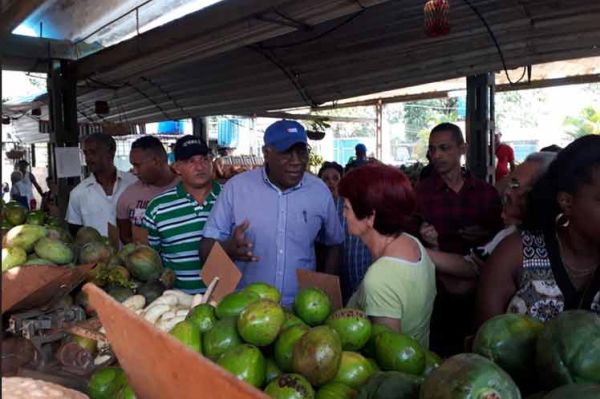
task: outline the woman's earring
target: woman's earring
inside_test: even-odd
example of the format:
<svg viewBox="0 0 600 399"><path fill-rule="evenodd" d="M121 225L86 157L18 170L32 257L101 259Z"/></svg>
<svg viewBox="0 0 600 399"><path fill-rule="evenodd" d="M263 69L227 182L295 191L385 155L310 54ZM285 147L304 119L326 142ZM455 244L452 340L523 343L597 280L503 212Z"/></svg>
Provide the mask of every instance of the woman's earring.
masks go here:
<svg viewBox="0 0 600 399"><path fill-rule="evenodd" d="M555 219L556 224L566 228L567 227L568 227L570 222L568 217L563 213L562 212L558 214Z"/></svg>

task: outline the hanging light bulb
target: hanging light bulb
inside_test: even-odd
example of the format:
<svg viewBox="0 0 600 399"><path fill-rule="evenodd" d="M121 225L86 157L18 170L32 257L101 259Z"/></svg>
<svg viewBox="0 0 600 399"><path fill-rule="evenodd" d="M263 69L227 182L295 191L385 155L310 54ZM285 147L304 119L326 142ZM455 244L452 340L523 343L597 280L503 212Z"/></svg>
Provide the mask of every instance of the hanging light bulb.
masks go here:
<svg viewBox="0 0 600 399"><path fill-rule="evenodd" d="M424 7L424 26L426 34L431 37L435 37L447 35L450 30L449 15L449 0L428 0Z"/></svg>

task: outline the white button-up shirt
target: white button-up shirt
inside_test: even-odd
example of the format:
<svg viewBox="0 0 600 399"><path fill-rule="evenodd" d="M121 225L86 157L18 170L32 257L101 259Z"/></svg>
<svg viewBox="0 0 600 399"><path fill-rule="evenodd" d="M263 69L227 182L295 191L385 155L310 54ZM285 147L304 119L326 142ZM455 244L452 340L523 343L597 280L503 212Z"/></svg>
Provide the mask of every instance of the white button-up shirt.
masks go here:
<svg viewBox="0 0 600 399"><path fill-rule="evenodd" d="M117 203L120 196L127 187L137 181L136 177L130 173L117 170L117 179L113 188L112 196L107 195L102 187L97 181L94 175L92 174L81 182L71 191L66 216L66 221L71 224L93 227L97 230L104 236L108 236L108 222L116 226L116 217Z"/></svg>

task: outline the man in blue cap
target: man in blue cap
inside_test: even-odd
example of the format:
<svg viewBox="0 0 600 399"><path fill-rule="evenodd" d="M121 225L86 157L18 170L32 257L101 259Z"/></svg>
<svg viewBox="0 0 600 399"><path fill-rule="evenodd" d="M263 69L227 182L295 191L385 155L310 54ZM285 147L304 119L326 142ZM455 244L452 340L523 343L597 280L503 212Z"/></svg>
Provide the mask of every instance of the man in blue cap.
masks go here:
<svg viewBox="0 0 600 399"><path fill-rule="evenodd" d="M355 146L355 158L346 165L345 170L347 172L356 167L361 166L369 162L367 155L367 147L362 143L360 143Z"/></svg>
<svg viewBox="0 0 600 399"><path fill-rule="evenodd" d="M344 235L330 191L318 177L305 173L310 152L304 127L295 121L279 120L265 130L263 151L265 162L264 167L237 175L227 182L215 205L204 230L204 237L200 245L201 256L206 259L214 241L218 240L243 273L239 288L254 282L265 282L273 285L281 291L283 305L291 305L298 288L296 270L300 268L311 270L316 269L315 241L318 240L327 247L325 272L337 274Z"/></svg>

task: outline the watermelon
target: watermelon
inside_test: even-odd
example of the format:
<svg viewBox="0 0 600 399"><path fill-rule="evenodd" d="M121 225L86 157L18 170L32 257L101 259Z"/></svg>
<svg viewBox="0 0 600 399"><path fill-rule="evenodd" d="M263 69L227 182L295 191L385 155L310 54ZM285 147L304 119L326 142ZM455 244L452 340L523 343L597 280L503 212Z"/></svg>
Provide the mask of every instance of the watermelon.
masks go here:
<svg viewBox="0 0 600 399"><path fill-rule="evenodd" d="M445 361L426 378L422 385L420 394L422 399L486 399L490 398L503 399L521 399L520 391L510 376L496 364L481 355L469 353L463 353L451 357Z"/></svg>
<svg viewBox="0 0 600 399"><path fill-rule="evenodd" d="M148 246L139 245L125 257L125 264L128 270L135 279L144 282L148 282L158 280L164 270L160 255L155 250Z"/></svg>
<svg viewBox="0 0 600 399"><path fill-rule="evenodd" d="M555 389L542 398L545 399L596 399L600 398L600 384L568 384Z"/></svg>
<svg viewBox="0 0 600 399"><path fill-rule="evenodd" d="M600 383L600 316L591 312L583 310L574 310L560 313L557 317L547 322L543 330L538 337L536 359L537 371L540 378L540 382L545 384L548 388L552 388L567 384L580 383Z"/></svg>
<svg viewBox="0 0 600 399"><path fill-rule="evenodd" d="M357 399L417 399L419 395L420 384L422 383L422 378L412 375L396 371L388 371L386 372L378 372L369 379L366 384L361 387Z"/></svg>
<svg viewBox="0 0 600 399"><path fill-rule="evenodd" d="M509 373L516 382L526 382L535 378L535 345L539 334L543 328L544 324L526 315L514 314L503 314L486 321L478 330L473 343L473 351L493 361Z"/></svg>
<svg viewBox="0 0 600 399"><path fill-rule="evenodd" d="M137 289L137 293L144 296L146 303L150 304L156 299L161 296L165 288L161 282L157 281L152 281L154 282L149 282L142 285Z"/></svg>

